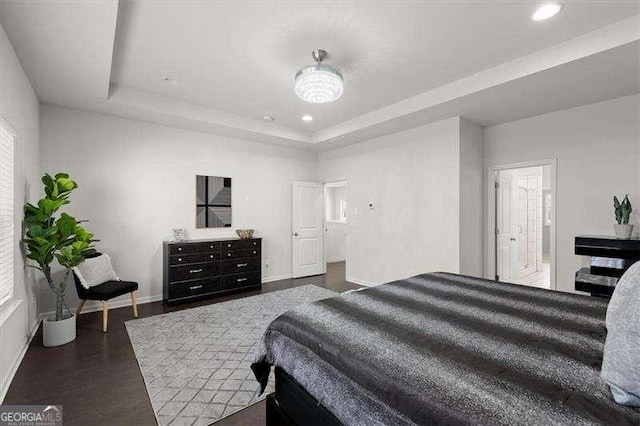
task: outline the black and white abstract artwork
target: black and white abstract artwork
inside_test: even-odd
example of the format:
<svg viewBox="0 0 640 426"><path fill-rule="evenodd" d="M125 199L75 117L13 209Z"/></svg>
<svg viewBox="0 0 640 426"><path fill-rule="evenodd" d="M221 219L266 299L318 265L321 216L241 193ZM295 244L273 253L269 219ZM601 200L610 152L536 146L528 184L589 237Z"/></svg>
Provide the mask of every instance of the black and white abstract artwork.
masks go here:
<svg viewBox="0 0 640 426"><path fill-rule="evenodd" d="M211 176L202 176L198 175L196 178L196 228L208 228L231 227L232 219L232 189L231 178Z"/></svg>

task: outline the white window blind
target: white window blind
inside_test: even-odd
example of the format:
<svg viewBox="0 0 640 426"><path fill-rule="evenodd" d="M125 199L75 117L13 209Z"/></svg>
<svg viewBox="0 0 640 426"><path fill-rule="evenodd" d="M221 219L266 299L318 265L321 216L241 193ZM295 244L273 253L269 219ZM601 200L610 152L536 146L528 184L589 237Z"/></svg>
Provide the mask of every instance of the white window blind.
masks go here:
<svg viewBox="0 0 640 426"><path fill-rule="evenodd" d="M14 256L15 244L14 237L14 148L15 134L5 121L0 118L0 304L4 303L13 296L14 286Z"/></svg>

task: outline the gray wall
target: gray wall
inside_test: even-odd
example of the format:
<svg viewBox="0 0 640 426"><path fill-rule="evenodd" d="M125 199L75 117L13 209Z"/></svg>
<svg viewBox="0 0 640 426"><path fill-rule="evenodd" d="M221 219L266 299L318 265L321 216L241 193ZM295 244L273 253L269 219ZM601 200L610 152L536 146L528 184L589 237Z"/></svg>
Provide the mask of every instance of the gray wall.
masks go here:
<svg viewBox="0 0 640 426"><path fill-rule="evenodd" d="M195 239L234 236L237 228L254 228L263 239L263 280L273 280L291 277L291 183L295 180L317 181L317 153L277 147L240 140L52 106L42 106L43 168L49 172L65 171L78 181L80 187L72 198L69 210L78 217L89 219L87 226L100 240L99 249L111 254L117 272L123 277L140 282L139 298L141 302L160 299L162 292L162 240L172 239L172 228L184 227L188 239ZM196 174L232 177L232 228L195 229L195 178ZM43 298L39 311L47 312L53 309L52 300Z"/></svg>
<svg viewBox="0 0 640 426"><path fill-rule="evenodd" d="M636 208L632 221L638 229L638 212L640 208L640 106L640 96L634 95L485 128L484 135L485 151L485 167L556 158L557 166L557 290L573 292L575 271L583 264L584 259L574 255L574 236L581 234L595 234L612 235L614 219L612 200L614 194L629 194ZM485 245L490 237L490 231L485 225ZM485 268L489 266L485 249Z"/></svg>
<svg viewBox="0 0 640 426"><path fill-rule="evenodd" d="M460 249L460 274L482 277L483 269L483 231L484 227L483 192L483 128L475 122L462 118L460 118L460 201L459 205L460 225L459 239Z"/></svg>
<svg viewBox="0 0 640 426"><path fill-rule="evenodd" d="M460 258L461 252L467 252L467 248L460 248L460 217L461 179L466 182L481 172L482 162L479 129L465 122L465 142L460 146L461 120L456 117L428 125L382 137L358 144L325 152L320 154L320 177L324 182L348 180L348 215L346 253L347 280L368 285L379 284L421 273L436 271L459 272L463 267L467 273L476 269L480 275L481 250L471 254L478 259L462 264ZM480 205L469 209L469 216L481 212L481 194L476 194L471 203ZM476 245L481 246L482 228L480 218L473 233ZM461 172L461 149L464 153L464 164L473 164L470 174ZM477 190L478 182L473 181L470 193ZM374 203L373 210L368 208L369 201ZM470 146L475 139L480 145Z"/></svg>
<svg viewBox="0 0 640 426"><path fill-rule="evenodd" d="M0 113L16 131L14 175L15 189L14 205L15 209L15 283L14 298L0 306L2 321L0 325L0 368L1 376L0 401L4 396L9 385L8 380L17 366L20 354L24 350L30 333L37 322L36 289L34 269L24 267L24 263L19 246L21 236L22 206L26 201L33 202L38 198L40 190L40 142L38 101L19 60L4 30L0 26Z"/></svg>

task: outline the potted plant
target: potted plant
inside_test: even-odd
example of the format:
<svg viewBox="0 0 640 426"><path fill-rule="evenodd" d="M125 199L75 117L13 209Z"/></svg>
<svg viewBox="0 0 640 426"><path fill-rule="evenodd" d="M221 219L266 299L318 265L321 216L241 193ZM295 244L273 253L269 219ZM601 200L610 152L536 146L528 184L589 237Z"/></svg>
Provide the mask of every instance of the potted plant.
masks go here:
<svg viewBox="0 0 640 426"><path fill-rule="evenodd" d="M617 197L618 196L614 196L614 201L615 215L617 223L613 225L616 237L620 239L630 239L634 225L629 224L630 216L633 210L627 194L621 203Z"/></svg>
<svg viewBox="0 0 640 426"><path fill-rule="evenodd" d="M68 307L64 298L68 279L72 268L83 262L86 257L95 253L93 235L85 230L75 218L65 213L57 214L61 207L69 203L69 197L72 191L78 187L77 183L70 179L68 174L58 173L53 177L46 173L41 179L44 186L45 197L39 200L35 206L27 202L24 207L24 223L26 232L22 242L26 244L27 256L34 264L28 265L41 271L56 297L56 306L55 317L43 320L43 346L58 346L74 340L76 336L75 316ZM66 271L57 283L52 274L52 265L55 259Z"/></svg>

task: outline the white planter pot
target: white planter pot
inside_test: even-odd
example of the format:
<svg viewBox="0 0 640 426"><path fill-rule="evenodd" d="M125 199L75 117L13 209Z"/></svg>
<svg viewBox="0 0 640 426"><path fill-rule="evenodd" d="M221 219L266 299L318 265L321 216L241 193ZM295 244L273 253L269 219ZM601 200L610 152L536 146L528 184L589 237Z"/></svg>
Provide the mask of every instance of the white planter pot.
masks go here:
<svg viewBox="0 0 640 426"><path fill-rule="evenodd" d="M615 234L618 239L630 239L632 234L634 225L628 224L615 224L613 225L615 233Z"/></svg>
<svg viewBox="0 0 640 426"><path fill-rule="evenodd" d="M53 319L45 319L43 322L43 345L46 347L60 346L75 340L76 336L76 316L73 315L70 317L57 322Z"/></svg>

